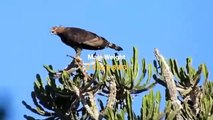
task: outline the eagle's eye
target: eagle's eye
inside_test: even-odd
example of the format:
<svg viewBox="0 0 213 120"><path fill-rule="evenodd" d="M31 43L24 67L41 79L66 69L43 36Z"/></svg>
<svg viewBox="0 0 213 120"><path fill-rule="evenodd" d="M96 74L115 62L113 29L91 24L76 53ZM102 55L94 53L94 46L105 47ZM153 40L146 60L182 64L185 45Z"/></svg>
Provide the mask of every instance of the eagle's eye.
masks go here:
<svg viewBox="0 0 213 120"><path fill-rule="evenodd" d="M50 32L53 34L56 34L56 32L55 28L52 28Z"/></svg>

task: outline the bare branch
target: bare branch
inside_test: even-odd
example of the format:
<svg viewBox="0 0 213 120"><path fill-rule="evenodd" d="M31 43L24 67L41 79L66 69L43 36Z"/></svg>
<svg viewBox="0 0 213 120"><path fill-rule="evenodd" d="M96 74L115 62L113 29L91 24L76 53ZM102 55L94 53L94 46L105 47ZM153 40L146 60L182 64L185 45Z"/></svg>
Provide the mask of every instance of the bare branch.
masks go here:
<svg viewBox="0 0 213 120"><path fill-rule="evenodd" d="M174 109L178 109L182 108L181 103L178 99L177 90L175 83L174 77L171 71L170 72L170 68L163 56L160 54L158 49L156 47L154 51L155 53L156 58L161 64L162 75L164 78L165 82L167 86L167 88L169 92L170 98L172 102L174 107L176 108Z"/></svg>

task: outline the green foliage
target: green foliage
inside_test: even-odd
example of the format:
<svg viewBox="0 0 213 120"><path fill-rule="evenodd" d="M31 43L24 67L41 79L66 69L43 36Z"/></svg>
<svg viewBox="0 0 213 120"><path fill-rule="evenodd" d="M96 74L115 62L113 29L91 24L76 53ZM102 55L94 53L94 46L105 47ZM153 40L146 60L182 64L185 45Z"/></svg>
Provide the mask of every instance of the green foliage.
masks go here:
<svg viewBox="0 0 213 120"><path fill-rule="evenodd" d="M174 101L170 99L168 83L165 80L163 73L164 68L162 62L158 60L153 62L153 65L146 63L145 59L139 60L138 57L138 52L136 48L133 48L133 56L128 63L128 61L124 59L120 60L113 59L110 64L104 59L101 61L95 61L95 68L94 73L90 74L86 71L85 66L81 60L74 59L68 67L69 69L59 71L55 71L52 66L44 66L48 73L48 77L46 79L46 83L37 73L34 85L34 90L30 93L35 107L32 107L24 101L22 103L26 108L48 120L54 119L55 120L88 120L93 119L122 120L126 119L133 120L153 120L166 119L170 120L182 118L185 119L198 119L209 120L213 119L213 83L208 80L209 73L205 64L200 64L197 70L192 67L192 58L186 58L186 67L179 67L177 61L173 59L169 59L167 63L173 76L176 88L174 88L178 94L178 99L180 102L181 107L177 109L174 106ZM132 107L133 95L141 96L140 94L146 91L150 91L142 97L141 111L137 116ZM160 96L162 91L154 93L153 89L157 83L166 88L166 96ZM164 111L160 111L161 97L166 97L166 99ZM24 115L25 119L32 120L36 119L31 116Z"/></svg>
<svg viewBox="0 0 213 120"><path fill-rule="evenodd" d="M151 78L152 74L152 69L151 65L146 65L145 59L142 60L141 74L139 77L138 51L133 47L133 56L131 59L131 63L124 59L119 61L114 59L112 61L112 67L108 67L109 65L106 60L101 61L96 61L94 74L89 74L83 71L85 71L80 63L76 63L81 68L70 73L66 70L62 70L61 72L57 72L50 66L43 66L48 72L47 83L43 84L40 76L36 74L36 80L34 83L34 91L32 91L31 96L36 107L36 108L30 107L27 103L22 101L26 108L39 115L44 116L48 119L63 119L67 120L72 119L97 119L97 113L99 119L103 117L109 119L124 119L127 113L129 119L137 118L135 114L132 110L132 102L131 94L138 94L142 92L146 91L155 85L156 83L150 83ZM97 104L95 101L95 94L98 99L98 95L106 97L108 102L104 103L100 98ZM33 117L25 115L25 119L33 119ZM147 74L146 82L142 84L142 82ZM71 70L74 66L70 68ZM96 106L98 105L100 109Z"/></svg>
<svg viewBox="0 0 213 120"><path fill-rule="evenodd" d="M173 59L169 59L169 63L170 69L171 71L174 76L175 83L177 88L177 91L179 94L178 98L180 99L182 108L180 112L178 113L182 118L187 119L210 119L210 117L212 117L213 110L212 112L213 103L212 105L213 91L212 93L213 86L211 86L212 82L208 81L208 76L209 74L206 65L204 64L199 65L198 69L197 70L192 67L192 61L191 57L186 59L186 64L185 68L183 67L179 67L177 61ZM161 70L158 69L162 66L158 66L156 60L154 63L156 73L153 77L157 82L167 88L167 85L163 78ZM202 75L204 76L203 83L203 85L199 85ZM166 91L167 98L169 98L168 93L168 91ZM170 119L168 114L168 117L165 119ZM175 116L175 114L171 116ZM174 109L170 109L173 110L174 112ZM161 64L160 62L159 65Z"/></svg>
<svg viewBox="0 0 213 120"><path fill-rule="evenodd" d="M173 106L172 105L172 101L168 100L166 103L166 107L165 112L166 116L166 120L174 120L178 112L180 112L180 109L173 110L172 108Z"/></svg>
<svg viewBox="0 0 213 120"><path fill-rule="evenodd" d="M163 118L163 114L164 113L160 112L160 105L161 97L160 92L157 92L155 96L154 97L154 93L152 89L149 94L144 96L143 98L141 110L141 119L144 120L158 120L162 118Z"/></svg>

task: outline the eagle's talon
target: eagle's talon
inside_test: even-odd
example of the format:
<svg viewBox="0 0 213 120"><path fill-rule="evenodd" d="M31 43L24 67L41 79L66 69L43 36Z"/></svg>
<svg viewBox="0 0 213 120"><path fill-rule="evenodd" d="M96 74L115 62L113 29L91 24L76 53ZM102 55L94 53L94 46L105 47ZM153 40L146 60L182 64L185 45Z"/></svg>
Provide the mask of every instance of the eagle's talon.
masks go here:
<svg viewBox="0 0 213 120"><path fill-rule="evenodd" d="M79 57L81 56L77 56L76 58L75 56L75 60L78 64L79 63L83 60Z"/></svg>

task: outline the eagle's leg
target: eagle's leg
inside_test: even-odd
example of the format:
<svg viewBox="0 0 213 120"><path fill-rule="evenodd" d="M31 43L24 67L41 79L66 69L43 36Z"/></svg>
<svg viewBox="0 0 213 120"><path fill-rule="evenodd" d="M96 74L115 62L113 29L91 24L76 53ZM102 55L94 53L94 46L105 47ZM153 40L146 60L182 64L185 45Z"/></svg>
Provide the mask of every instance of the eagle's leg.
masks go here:
<svg viewBox="0 0 213 120"><path fill-rule="evenodd" d="M75 57L67 55L68 56L74 59L72 61L64 70L68 71L72 69L73 68L77 68L77 66L75 66L82 62L80 56L82 49L80 48L74 48L74 49L76 53Z"/></svg>
<svg viewBox="0 0 213 120"><path fill-rule="evenodd" d="M80 57L82 49L81 48L77 48L75 49L76 53L76 57Z"/></svg>
<svg viewBox="0 0 213 120"><path fill-rule="evenodd" d="M81 60L80 56L81 54L82 49L80 48L75 48L76 54L75 58L76 62L80 62Z"/></svg>

